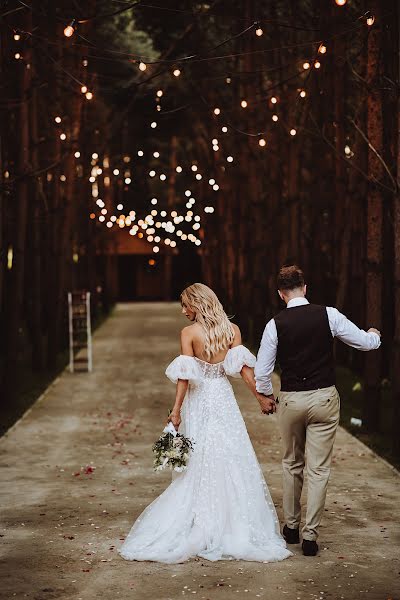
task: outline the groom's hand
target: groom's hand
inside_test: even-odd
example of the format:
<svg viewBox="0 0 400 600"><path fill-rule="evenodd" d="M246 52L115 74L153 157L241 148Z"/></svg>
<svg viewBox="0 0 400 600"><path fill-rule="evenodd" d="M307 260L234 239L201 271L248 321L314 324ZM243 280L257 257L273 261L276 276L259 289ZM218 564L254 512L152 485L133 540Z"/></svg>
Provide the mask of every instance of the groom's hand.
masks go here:
<svg viewBox="0 0 400 600"><path fill-rule="evenodd" d="M371 332L375 333L381 337L381 333L378 329L371 327L368 331L368 333Z"/></svg>
<svg viewBox="0 0 400 600"><path fill-rule="evenodd" d="M276 410L276 406L275 399L273 395L266 396L264 395L259 393L258 395L258 399L262 413L268 415L273 414Z"/></svg>

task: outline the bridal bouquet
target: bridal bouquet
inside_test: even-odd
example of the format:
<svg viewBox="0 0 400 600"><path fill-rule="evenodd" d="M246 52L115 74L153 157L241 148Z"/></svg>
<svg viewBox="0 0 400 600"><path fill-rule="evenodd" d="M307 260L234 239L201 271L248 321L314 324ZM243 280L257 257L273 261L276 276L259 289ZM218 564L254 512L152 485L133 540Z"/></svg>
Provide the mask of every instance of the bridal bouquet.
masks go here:
<svg viewBox="0 0 400 600"><path fill-rule="evenodd" d="M163 431L163 435L154 443L152 450L155 455L154 466L154 471L160 471L166 468L180 472L186 469L190 451L193 451L193 444L191 440L178 433L170 421Z"/></svg>

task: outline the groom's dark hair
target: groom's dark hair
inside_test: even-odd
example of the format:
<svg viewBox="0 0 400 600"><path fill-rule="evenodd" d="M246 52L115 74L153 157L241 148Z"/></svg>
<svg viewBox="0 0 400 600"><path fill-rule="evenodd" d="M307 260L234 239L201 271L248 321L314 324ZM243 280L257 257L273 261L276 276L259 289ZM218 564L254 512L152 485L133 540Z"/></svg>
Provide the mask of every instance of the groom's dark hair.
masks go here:
<svg viewBox="0 0 400 600"><path fill-rule="evenodd" d="M283 265L279 271L277 279L278 289L284 291L288 291L303 287L305 283L303 271L296 265Z"/></svg>

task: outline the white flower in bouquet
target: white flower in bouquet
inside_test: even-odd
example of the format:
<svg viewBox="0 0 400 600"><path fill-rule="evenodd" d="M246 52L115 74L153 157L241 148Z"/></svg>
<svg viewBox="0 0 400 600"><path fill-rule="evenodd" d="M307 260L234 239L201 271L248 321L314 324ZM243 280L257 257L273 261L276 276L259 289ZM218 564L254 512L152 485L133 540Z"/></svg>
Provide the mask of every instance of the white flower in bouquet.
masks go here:
<svg viewBox="0 0 400 600"><path fill-rule="evenodd" d="M154 444L152 450L155 455L154 466L154 471L160 471L166 468L180 472L186 469L189 458L190 451L194 449L192 441L176 431L172 423L168 423L159 439Z"/></svg>

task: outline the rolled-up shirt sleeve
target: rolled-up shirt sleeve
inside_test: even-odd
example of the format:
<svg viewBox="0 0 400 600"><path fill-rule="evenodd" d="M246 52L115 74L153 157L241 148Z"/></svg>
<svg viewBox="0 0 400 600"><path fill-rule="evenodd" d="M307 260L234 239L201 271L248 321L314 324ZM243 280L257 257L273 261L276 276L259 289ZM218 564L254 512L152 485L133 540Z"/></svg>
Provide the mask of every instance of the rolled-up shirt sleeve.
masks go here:
<svg viewBox="0 0 400 600"><path fill-rule="evenodd" d="M278 339L276 325L274 319L271 319L265 327L261 342L254 371L257 391L262 394L269 395L273 393L273 389L271 379L275 364L277 352Z"/></svg>
<svg viewBox="0 0 400 600"><path fill-rule="evenodd" d="M359 328L344 315L335 308L331 307L327 307L327 312L332 335L348 345L362 351L368 351L378 349L381 344L380 336L374 332L367 332Z"/></svg>

